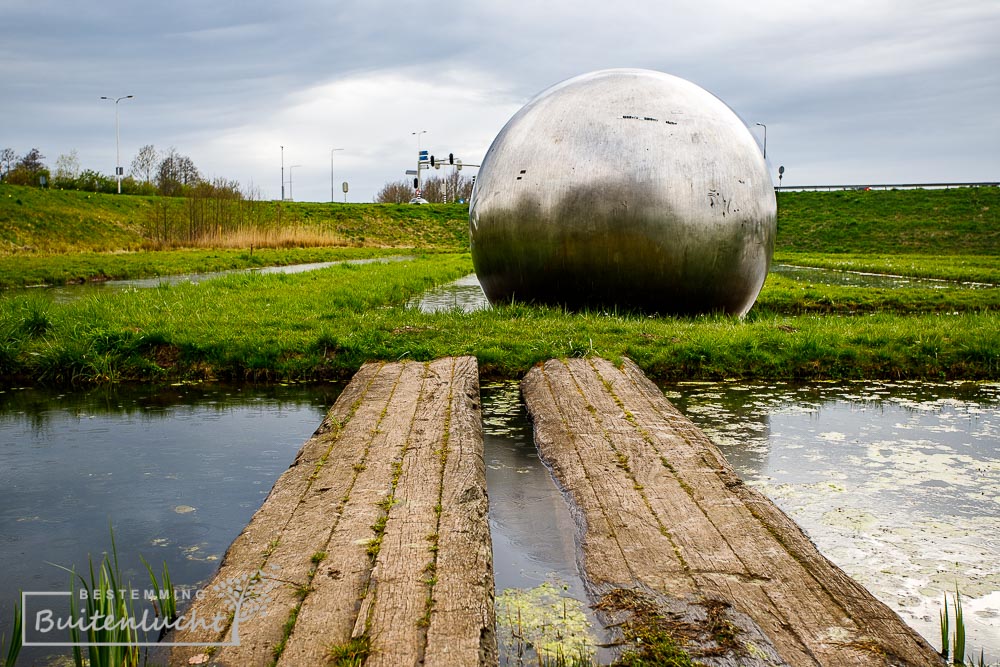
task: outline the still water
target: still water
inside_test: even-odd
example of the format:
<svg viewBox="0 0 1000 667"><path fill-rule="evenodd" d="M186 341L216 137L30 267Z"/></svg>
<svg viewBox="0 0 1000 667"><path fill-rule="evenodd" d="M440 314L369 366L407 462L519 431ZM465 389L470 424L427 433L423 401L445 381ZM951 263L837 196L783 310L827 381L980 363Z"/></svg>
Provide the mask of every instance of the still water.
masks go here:
<svg viewBox="0 0 1000 667"><path fill-rule="evenodd" d="M10 635L10 611L20 591L67 591L70 576L54 565L86 570L90 554L97 562L109 547L111 524L125 578L144 590L149 581L138 556L143 556L158 571L165 560L176 586L193 586L212 575L225 551L263 501L275 481L319 424L340 390L336 386L248 388L193 385L154 390L122 387L64 394L35 390L0 391L0 634ZM25 649L18 665L31 665L55 649Z"/></svg>
<svg viewBox="0 0 1000 667"><path fill-rule="evenodd" d="M937 648L941 647L938 617L944 592L961 591L970 649L985 649L987 659L1000 662L1000 384L863 383L844 384L730 384L682 383L666 387L666 396L709 435L744 480L765 494L802 527L821 552L882 600Z"/></svg>
<svg viewBox="0 0 1000 667"><path fill-rule="evenodd" d="M937 615L942 594L958 586L963 596L970 648L985 648L988 659L1000 660L1000 385L905 383L809 384L725 384L683 383L665 387L666 395L711 436L743 478L769 496L805 530L823 553L872 591L937 647ZM9 611L20 590L64 591L68 576L50 563L81 568L109 548L109 524L113 524L123 568L133 582L145 583L140 554L156 566L166 560L176 585L195 586L210 577L224 553L336 398L338 387L234 387L183 385L164 389L116 388L63 394L36 390L0 392L0 631L9 634ZM588 607L577 561L576 529L562 494L538 458L515 382L483 385L484 431L500 635L506 665L533 660L513 639L513 629L525 635L538 618L579 641L564 648L607 660L592 647L606 639ZM24 666L45 654L25 652Z"/></svg>
<svg viewBox="0 0 1000 667"><path fill-rule="evenodd" d="M554 661L560 657L584 655L608 663L614 656L595 647L610 640L587 602L587 594L578 562L577 530L567 502L534 446L532 428L516 380L483 385L481 389L487 486L490 500L489 518L492 537L497 603L497 633L502 665L538 665L538 652L515 639L520 635L537 647L550 647L550 651L541 657Z"/></svg>

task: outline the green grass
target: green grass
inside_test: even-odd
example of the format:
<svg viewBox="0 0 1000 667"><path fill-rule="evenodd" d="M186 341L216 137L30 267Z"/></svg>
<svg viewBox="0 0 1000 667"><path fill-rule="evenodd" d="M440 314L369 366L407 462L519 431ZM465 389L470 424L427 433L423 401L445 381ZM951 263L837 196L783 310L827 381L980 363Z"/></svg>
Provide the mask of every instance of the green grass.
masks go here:
<svg viewBox="0 0 1000 667"><path fill-rule="evenodd" d="M46 190L0 183L0 253L26 253L105 252L142 249L152 243L146 231L162 210L182 221L187 203L184 198L100 194L75 191ZM273 227L295 227L335 236L342 245L465 249L468 245L468 206L461 204L436 204L420 206L389 204L347 204L279 202L256 202L261 224Z"/></svg>
<svg viewBox="0 0 1000 667"><path fill-rule="evenodd" d="M764 314L840 314L895 313L901 314L978 312L996 310L1000 307L1000 288L969 289L958 286L926 287L866 288L832 285L795 279L782 274L770 273L753 311L755 317Z"/></svg>
<svg viewBox="0 0 1000 667"><path fill-rule="evenodd" d="M72 303L50 303L39 295L0 298L0 369L6 382L62 384L134 380L219 379L242 380L313 380L346 378L367 360L430 359L447 355L474 354L485 377L515 377L548 358L596 354L612 359L628 356L657 379L784 378L794 379L925 378L997 379L1000 375L1000 317L987 290L955 290L954 303L944 309L922 290L859 290L854 303L840 301L851 288L829 288L827 304L819 287L796 296L797 285L779 279L767 285L759 306L744 320L720 316L677 318L607 313L567 313L555 308L515 305L485 311L425 314L402 304L431 286L463 276L472 268L468 255L440 254L401 263L338 267L297 275L235 275L196 285L189 284L88 297Z"/></svg>
<svg viewBox="0 0 1000 667"><path fill-rule="evenodd" d="M73 191L44 190L37 188L0 184L0 252L23 251L115 250L137 248L143 241L140 230L142 219L153 206L149 197L103 195Z"/></svg>
<svg viewBox="0 0 1000 667"><path fill-rule="evenodd" d="M1000 187L932 190L817 192L778 192L778 252L839 253L884 253L886 249L913 254L996 254L1000 244ZM0 253L107 251L136 250L149 243L145 230L156 211L165 208L182 217L185 199L48 190L0 184ZM334 234L346 245L466 249L468 244L468 206L459 204L414 206L387 204L340 204L297 202L259 202L261 219L272 225L294 225Z"/></svg>
<svg viewBox="0 0 1000 667"><path fill-rule="evenodd" d="M777 252L846 253L878 254L888 251L913 254L973 254L996 255L1000 246L1000 187L929 190L808 192L778 192L778 232L776 248Z"/></svg>
<svg viewBox="0 0 1000 667"><path fill-rule="evenodd" d="M361 667L372 653L371 640L365 635L360 637L353 638L342 644L330 646L327 651L328 667Z"/></svg>
<svg viewBox="0 0 1000 667"><path fill-rule="evenodd" d="M945 280L1000 284L1000 263L997 258L998 252L987 255L954 255L932 256L917 254L867 254L855 253L835 254L792 252L776 252L773 263L841 270L896 275Z"/></svg>
<svg viewBox="0 0 1000 667"><path fill-rule="evenodd" d="M124 253L23 254L0 256L0 288L36 285L57 285L90 281L130 279L191 273L200 273L268 266L281 266L295 264L376 257L407 253L409 249L390 249L347 247L330 247L326 248L310 248L235 250L218 249L200 250L143 251Z"/></svg>
<svg viewBox="0 0 1000 667"><path fill-rule="evenodd" d="M470 256L443 253L400 264L340 267L301 275L234 275L204 283L90 296L71 303L51 303L44 294L0 295L0 376L6 384L24 382L52 384L190 379L270 380L344 379L368 359L426 359L455 354L475 354L485 375L512 377L547 358L596 354L611 358L630 357L659 379L776 378L803 379L889 378L998 378L1000 339L997 310L1000 290L946 287L864 288L815 284L772 273L752 313L743 321L725 317L665 318L605 312L566 313L557 308L514 305L483 312L425 314L403 307L408 298L472 271ZM816 193L779 193L779 260L804 265L996 283L1000 271L997 248L998 188L927 191ZM362 256L391 249L319 248L310 250L200 251L42 255L23 253L0 258L0 284L71 281L98 276L117 278ZM463 206L285 204L284 215L336 227L345 238L374 232L390 245L432 245L439 250L465 242L465 214ZM139 209L146 198L99 197L1 186L2 206L49 206ZM888 256L884 250L900 248L908 253ZM21 205L3 194L24 195Z"/></svg>

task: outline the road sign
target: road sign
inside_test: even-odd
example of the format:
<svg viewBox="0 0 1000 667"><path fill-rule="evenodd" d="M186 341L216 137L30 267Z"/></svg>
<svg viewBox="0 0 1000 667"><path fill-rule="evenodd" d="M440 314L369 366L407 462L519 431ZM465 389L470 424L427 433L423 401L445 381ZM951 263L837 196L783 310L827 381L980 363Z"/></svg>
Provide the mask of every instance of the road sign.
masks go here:
<svg viewBox="0 0 1000 667"><path fill-rule="evenodd" d="M418 174L417 170L406 170L405 175L411 176L415 176Z"/></svg>

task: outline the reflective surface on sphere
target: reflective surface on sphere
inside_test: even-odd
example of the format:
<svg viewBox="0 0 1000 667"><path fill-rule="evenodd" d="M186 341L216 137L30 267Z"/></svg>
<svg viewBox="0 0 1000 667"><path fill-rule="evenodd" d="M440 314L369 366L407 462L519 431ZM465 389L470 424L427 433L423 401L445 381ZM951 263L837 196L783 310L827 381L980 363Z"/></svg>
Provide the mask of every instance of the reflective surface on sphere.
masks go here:
<svg viewBox="0 0 1000 667"><path fill-rule="evenodd" d="M776 201L767 166L755 139L737 115L719 99L689 81L651 70L603 70L569 79L541 93L517 113L500 132L482 162L470 205L471 258L485 293L493 304L514 299L582 308L621 308L673 314L690 314L719 311L742 316L750 309L764 282L772 256L776 226Z"/></svg>

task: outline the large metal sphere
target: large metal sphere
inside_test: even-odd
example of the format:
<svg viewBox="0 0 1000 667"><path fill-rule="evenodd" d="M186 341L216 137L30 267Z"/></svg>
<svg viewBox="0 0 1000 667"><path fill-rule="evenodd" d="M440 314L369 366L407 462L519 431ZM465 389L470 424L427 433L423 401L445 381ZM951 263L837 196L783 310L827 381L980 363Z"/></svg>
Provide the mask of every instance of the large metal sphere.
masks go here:
<svg viewBox="0 0 1000 667"><path fill-rule="evenodd" d="M594 72L562 82L535 97L508 122L491 145L478 174L470 210L471 257L485 293L493 304L514 299L562 305L572 308L618 308L677 314L720 311L743 316L751 307L765 279L773 251L776 223L776 203L772 182L761 151L747 127L727 105L697 85L673 76L648 70L620 69Z"/></svg>

